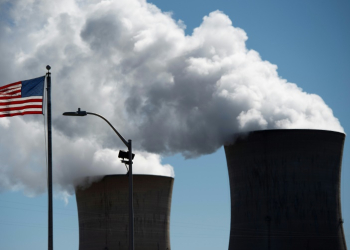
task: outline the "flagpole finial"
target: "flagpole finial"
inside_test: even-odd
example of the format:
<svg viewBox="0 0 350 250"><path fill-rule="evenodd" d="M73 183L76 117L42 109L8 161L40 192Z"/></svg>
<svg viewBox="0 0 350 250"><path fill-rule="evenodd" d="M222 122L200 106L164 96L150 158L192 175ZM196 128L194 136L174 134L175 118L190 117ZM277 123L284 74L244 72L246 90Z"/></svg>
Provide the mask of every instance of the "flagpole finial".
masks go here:
<svg viewBox="0 0 350 250"><path fill-rule="evenodd" d="M47 64L46 68L49 72L51 68L49 65L48 66Z"/></svg>

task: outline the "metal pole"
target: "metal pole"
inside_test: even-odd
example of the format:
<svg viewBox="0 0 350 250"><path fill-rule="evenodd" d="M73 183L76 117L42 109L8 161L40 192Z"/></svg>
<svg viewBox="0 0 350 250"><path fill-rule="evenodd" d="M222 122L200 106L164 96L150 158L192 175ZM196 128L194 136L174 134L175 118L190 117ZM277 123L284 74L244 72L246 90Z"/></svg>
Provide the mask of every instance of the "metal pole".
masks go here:
<svg viewBox="0 0 350 250"><path fill-rule="evenodd" d="M51 126L52 128L51 119L51 73L48 71L52 68L48 65L46 67L47 71L48 69L47 76L47 120L48 142L48 250L53 250L53 208L52 203L53 205L52 198L52 131Z"/></svg>
<svg viewBox="0 0 350 250"><path fill-rule="evenodd" d="M134 250L134 220L133 201L133 182L132 163L132 141L128 139L129 162L129 250Z"/></svg>
<svg viewBox="0 0 350 250"><path fill-rule="evenodd" d="M118 132L108 120L101 115L95 113L83 111L80 111L80 107L77 112L67 112L63 113L63 115L76 116L85 116L86 114L98 116L108 123L110 126L126 146L127 146L129 154L128 156L129 160L129 250L134 250L134 219L133 198L133 184L132 163L132 141L130 140L126 141L122 135Z"/></svg>

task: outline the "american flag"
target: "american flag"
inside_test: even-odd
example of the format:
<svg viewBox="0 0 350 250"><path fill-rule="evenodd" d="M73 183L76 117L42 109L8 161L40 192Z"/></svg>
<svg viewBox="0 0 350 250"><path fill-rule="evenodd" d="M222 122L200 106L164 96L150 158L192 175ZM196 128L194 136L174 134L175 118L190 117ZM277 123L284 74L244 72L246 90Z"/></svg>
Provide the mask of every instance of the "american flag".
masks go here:
<svg viewBox="0 0 350 250"><path fill-rule="evenodd" d="M5 117L21 115L36 114L43 114L43 93L44 89L45 75L34 79L12 83L4 86L0 87L0 117Z"/></svg>

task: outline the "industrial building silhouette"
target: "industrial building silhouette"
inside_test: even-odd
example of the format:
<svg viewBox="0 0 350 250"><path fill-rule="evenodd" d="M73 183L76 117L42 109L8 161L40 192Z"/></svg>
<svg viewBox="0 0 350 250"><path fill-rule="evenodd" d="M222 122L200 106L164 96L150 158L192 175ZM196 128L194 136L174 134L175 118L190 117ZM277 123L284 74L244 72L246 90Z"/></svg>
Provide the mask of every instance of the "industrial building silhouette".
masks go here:
<svg viewBox="0 0 350 250"><path fill-rule="evenodd" d="M104 177L101 181L94 183L89 187L84 189L80 188L76 188L76 196L78 209L79 227L79 250L97 249L106 250L116 249L120 250L125 249L129 249L129 243L128 184L128 176L124 175L109 175ZM171 201L174 178L170 177L149 175L133 175L134 191L133 197L134 203L134 228L135 250L170 250L170 234L169 236Z"/></svg>
<svg viewBox="0 0 350 250"><path fill-rule="evenodd" d="M337 132L320 130L293 129L289 130L263 130L236 135L235 142L225 147L230 184L231 202L231 225L228 250L297 250L301 249L320 250L346 250L340 199L340 182L342 157L345 134ZM128 213L128 175L109 175L85 189L77 188L76 194L79 218L79 250L96 249L106 250L115 249L128 249L129 218ZM170 177L147 175L134 175L135 250L170 250L170 216L172 192L174 179Z"/></svg>
<svg viewBox="0 0 350 250"><path fill-rule="evenodd" d="M231 224L229 250L297 250L301 249L320 250L345 250L346 246L343 229L343 221L341 212L340 191L341 164L345 134L336 132L319 130L262 130L239 135L234 144L225 146L225 150L229 174L231 198Z"/></svg>

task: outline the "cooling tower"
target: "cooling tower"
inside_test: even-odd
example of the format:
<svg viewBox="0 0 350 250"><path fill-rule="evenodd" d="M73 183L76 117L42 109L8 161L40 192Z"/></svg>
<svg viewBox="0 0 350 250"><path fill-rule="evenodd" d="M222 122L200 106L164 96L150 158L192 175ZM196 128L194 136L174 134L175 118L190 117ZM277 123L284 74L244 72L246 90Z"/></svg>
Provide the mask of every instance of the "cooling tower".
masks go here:
<svg viewBox="0 0 350 250"><path fill-rule="evenodd" d="M318 130L264 130L239 135L234 144L225 146L230 183L231 199L231 225L229 250L298 250L302 249L319 250L346 250L346 245L343 230L340 197L340 183L342 154L345 135L337 132Z"/></svg>
<svg viewBox="0 0 350 250"><path fill-rule="evenodd" d="M76 188L76 196L78 209L79 225L79 250L86 250L90 249L97 250L113 250L129 250L128 191L128 176L124 175L108 175L98 182L85 189ZM174 178L161 176L145 175L133 175L134 192L133 196L134 210L134 234L135 250L170 250L170 237L169 233L170 221L171 200Z"/></svg>

